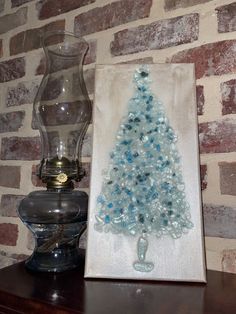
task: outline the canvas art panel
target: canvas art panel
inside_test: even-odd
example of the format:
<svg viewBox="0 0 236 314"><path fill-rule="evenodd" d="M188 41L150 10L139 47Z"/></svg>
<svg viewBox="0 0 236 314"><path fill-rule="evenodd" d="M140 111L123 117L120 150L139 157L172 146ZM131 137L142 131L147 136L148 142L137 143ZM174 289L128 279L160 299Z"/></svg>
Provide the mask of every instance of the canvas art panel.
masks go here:
<svg viewBox="0 0 236 314"><path fill-rule="evenodd" d="M129 64L127 65L100 65L96 67L94 108L93 115L93 145L88 226L88 238L86 256L85 277L128 279L187 281L206 282L203 236L201 199L199 171L199 158L197 125L196 92L194 68L193 64L159 64L145 65Z"/></svg>

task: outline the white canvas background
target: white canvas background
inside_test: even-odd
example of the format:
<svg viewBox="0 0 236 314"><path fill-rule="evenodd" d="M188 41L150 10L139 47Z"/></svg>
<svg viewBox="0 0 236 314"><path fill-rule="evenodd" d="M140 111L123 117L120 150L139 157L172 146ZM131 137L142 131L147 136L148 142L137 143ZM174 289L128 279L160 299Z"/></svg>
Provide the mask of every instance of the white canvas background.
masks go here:
<svg viewBox="0 0 236 314"><path fill-rule="evenodd" d="M100 65L96 66L95 93L93 119L93 147L91 177L88 225L88 239L86 257L85 277L108 278L119 278L188 281L205 281L205 262L203 241L199 170L199 160L197 126L196 91L194 69L193 64L161 64L149 65L152 91L163 103L170 123L178 137L177 146L181 157L182 173L185 184L186 198L190 206L191 218L194 226L187 234L176 240L166 236L157 239L154 234L148 236L149 247L146 256L146 260L154 263L155 267L151 272L145 273L136 271L132 265L137 259L137 241L139 236L134 237L109 233L99 233L94 228L96 208L96 200L101 191L102 185L102 170L107 168L110 153L114 146L114 141L122 118L127 112L128 100L134 95L133 73L140 65L129 64L131 65Z"/></svg>

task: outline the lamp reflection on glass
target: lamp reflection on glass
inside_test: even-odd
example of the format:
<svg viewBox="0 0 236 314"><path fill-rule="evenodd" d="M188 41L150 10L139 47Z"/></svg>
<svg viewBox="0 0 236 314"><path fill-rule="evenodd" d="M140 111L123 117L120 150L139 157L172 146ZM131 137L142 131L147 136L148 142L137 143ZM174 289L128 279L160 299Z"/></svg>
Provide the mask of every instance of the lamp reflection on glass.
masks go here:
<svg viewBox="0 0 236 314"><path fill-rule="evenodd" d="M32 270L56 272L67 270L78 266L80 262L78 251L79 238L86 227L88 195L81 191L73 191L73 180L79 181L84 175L81 165L81 153L83 139L91 119L91 105L83 79L82 63L88 47L84 39L77 37L73 34L62 31L44 33L43 40L43 47L45 52L47 64L45 73L34 102L34 114L37 120L41 137L42 157L38 175L47 186L47 190L32 192L21 202L18 210L20 218L34 234L36 242L36 246L32 255L26 262L26 266Z"/></svg>

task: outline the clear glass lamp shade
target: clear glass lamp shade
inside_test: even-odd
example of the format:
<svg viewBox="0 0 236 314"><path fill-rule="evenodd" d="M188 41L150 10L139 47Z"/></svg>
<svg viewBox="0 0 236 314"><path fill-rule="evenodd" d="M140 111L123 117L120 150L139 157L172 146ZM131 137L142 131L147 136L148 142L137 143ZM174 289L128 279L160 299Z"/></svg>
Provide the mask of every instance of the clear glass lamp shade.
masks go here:
<svg viewBox="0 0 236 314"><path fill-rule="evenodd" d="M84 39L77 37L73 34L62 31L51 32L45 33L43 39L43 46L46 57L46 70L41 84L35 99L34 106L34 113L37 120L41 136L42 150L42 159L40 171L40 177L45 181L51 180L60 174L64 174L70 179L79 179L80 175L80 157L83 138L91 119L91 105L84 81L82 66L84 57L88 49L88 45Z"/></svg>

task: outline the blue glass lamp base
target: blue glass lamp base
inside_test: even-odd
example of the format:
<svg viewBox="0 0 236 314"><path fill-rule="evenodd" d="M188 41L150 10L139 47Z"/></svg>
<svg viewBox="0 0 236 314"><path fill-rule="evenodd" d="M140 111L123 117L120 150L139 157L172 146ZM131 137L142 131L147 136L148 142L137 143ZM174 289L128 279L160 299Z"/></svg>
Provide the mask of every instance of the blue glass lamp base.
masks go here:
<svg viewBox="0 0 236 314"><path fill-rule="evenodd" d="M26 267L33 271L48 272L60 272L78 267L81 262L79 255L79 240L86 227L87 217L88 194L78 191L37 191L29 194L20 204L18 211L21 219L34 235L35 241L35 248L32 255L26 262Z"/></svg>
<svg viewBox="0 0 236 314"><path fill-rule="evenodd" d="M86 225L85 223L72 223L74 224L58 225L51 225L49 224L45 226L39 225L29 226L32 231L34 227L34 234L37 233L36 244L35 250L25 264L27 268L34 271L49 272L60 272L68 270L73 269L80 266L81 262L79 251L79 239L85 229ZM59 229L59 231L53 235L55 228Z"/></svg>

